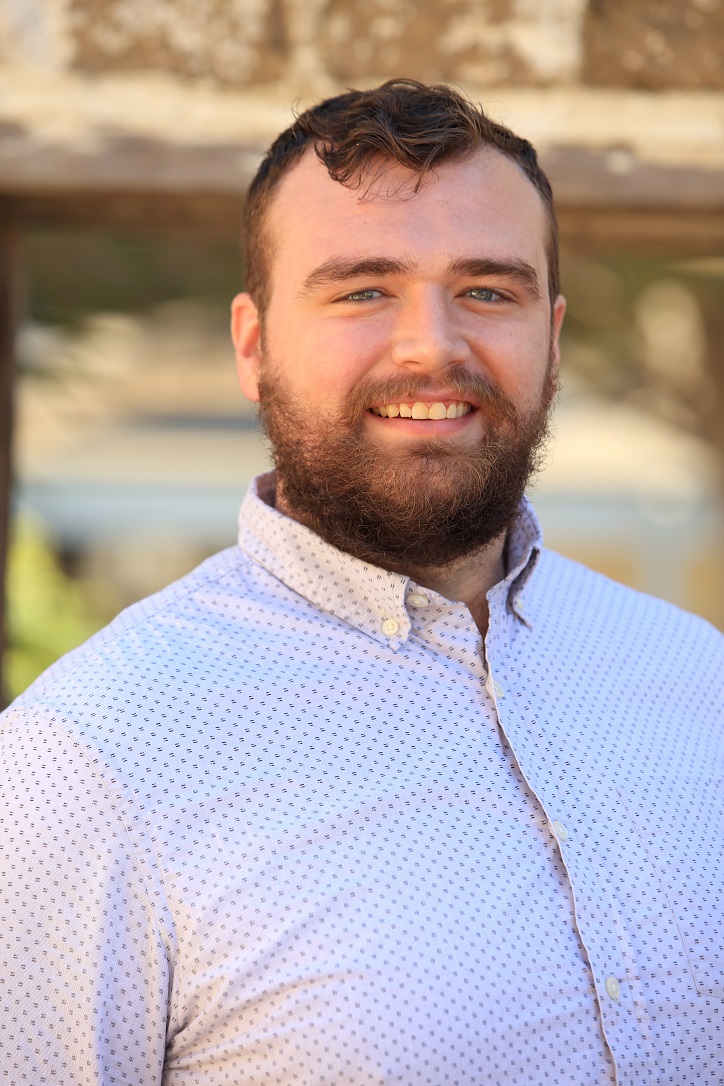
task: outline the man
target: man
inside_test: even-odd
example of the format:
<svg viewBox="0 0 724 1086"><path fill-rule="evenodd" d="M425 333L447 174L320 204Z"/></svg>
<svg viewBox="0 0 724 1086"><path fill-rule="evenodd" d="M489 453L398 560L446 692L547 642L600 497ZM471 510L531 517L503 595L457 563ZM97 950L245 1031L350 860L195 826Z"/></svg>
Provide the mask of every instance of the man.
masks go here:
<svg viewBox="0 0 724 1086"><path fill-rule="evenodd" d="M543 438L556 380L562 312L551 191L531 148L449 88L394 81L372 91L346 93L304 114L273 145L250 192L247 211L248 292L234 300L232 329L242 390L258 404L275 456L276 474L256 480L241 509L239 544L129 612L45 673L4 719L3 1026L1 1066L12 1084L422 1084L665 1084L724 1083L724 812L722 808L722 638L702 621L626 589L545 550L523 491Z"/></svg>

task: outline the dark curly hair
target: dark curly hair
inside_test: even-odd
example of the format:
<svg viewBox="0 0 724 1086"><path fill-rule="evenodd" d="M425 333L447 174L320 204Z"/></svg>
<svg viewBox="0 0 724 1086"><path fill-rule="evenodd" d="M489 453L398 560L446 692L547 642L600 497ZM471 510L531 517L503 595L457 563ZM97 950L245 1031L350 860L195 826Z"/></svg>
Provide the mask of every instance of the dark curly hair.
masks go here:
<svg viewBox="0 0 724 1086"><path fill-rule="evenodd" d="M325 100L299 115L291 126L279 135L270 147L250 186L244 212L244 246L246 262L246 287L262 315L268 302L270 243L265 230L265 216L275 187L311 145L333 179L348 187L361 187L372 174L377 177L376 165L387 162L409 168L419 175L418 182L439 163L464 158L479 148L490 146L514 160L542 198L548 224L548 283L551 302L559 292L558 232L551 187L531 144L485 115L484 110L447 85L429 85L407 79L393 79L369 91L352 90Z"/></svg>

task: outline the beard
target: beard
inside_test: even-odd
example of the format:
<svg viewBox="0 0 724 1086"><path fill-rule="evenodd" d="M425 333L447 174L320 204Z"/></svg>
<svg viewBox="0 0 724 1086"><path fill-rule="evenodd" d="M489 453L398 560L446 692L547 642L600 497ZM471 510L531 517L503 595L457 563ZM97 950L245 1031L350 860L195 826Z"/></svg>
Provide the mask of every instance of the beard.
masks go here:
<svg viewBox="0 0 724 1086"><path fill-rule="evenodd" d="M273 360L264 357L259 385L259 416L272 449L277 481L286 511L332 545L364 561L395 572L445 568L482 549L505 533L515 521L527 482L541 464L557 382L551 349L540 403L523 417L508 397L490 380L461 369L446 376L447 399L472 400L486 419L482 438L468 443L445 438L417 439L387 451L364 434L365 416L371 403L413 402L425 394L425 381L407 376L358 386L349 398L342 416L334 421L311 412L294 400Z"/></svg>

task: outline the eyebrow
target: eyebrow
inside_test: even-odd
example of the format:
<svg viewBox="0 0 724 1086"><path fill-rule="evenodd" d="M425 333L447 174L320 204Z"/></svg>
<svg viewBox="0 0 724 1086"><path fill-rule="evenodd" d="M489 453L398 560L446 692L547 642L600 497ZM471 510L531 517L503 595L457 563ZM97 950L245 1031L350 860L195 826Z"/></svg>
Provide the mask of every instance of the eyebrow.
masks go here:
<svg viewBox="0 0 724 1086"><path fill-rule="evenodd" d="M311 272L305 279L300 292L303 297L321 287L360 278L407 274L415 272L418 266L412 261L378 257L371 257L362 259L330 258ZM491 276L500 277L520 283L535 298L541 297L537 272L528 262L516 259L500 260L481 258L464 257L452 260L447 269L448 274L483 278Z"/></svg>
<svg viewBox="0 0 724 1086"><path fill-rule="evenodd" d="M357 278L372 276L374 277L408 273L415 270L414 262L380 257L372 257L358 260L341 258L331 258L312 271L305 279L301 291L303 295L311 292L320 287Z"/></svg>
<svg viewBox="0 0 724 1086"><path fill-rule="evenodd" d="M500 277L520 283L535 298L540 298L540 288L537 274L532 265L525 261L517 259L505 260L498 260L482 258L461 258L452 262L447 269L450 274L466 275L475 278Z"/></svg>

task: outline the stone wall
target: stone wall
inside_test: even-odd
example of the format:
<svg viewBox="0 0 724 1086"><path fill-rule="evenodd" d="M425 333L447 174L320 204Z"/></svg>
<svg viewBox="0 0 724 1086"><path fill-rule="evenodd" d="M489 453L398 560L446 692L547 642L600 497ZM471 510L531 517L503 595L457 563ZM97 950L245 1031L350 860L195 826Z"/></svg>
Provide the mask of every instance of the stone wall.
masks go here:
<svg viewBox="0 0 724 1086"><path fill-rule="evenodd" d="M663 90L675 88L724 90L724 2L716 0L590 0L584 25L583 47L585 81L595 85Z"/></svg>
<svg viewBox="0 0 724 1086"><path fill-rule="evenodd" d="M298 86L301 93L324 92L339 85L371 83L394 75L457 81L470 85L549 87L574 84L659 90L669 88L724 89L724 0L0 0L0 64L32 62L51 69L90 74L163 73L231 88L279 84Z"/></svg>

